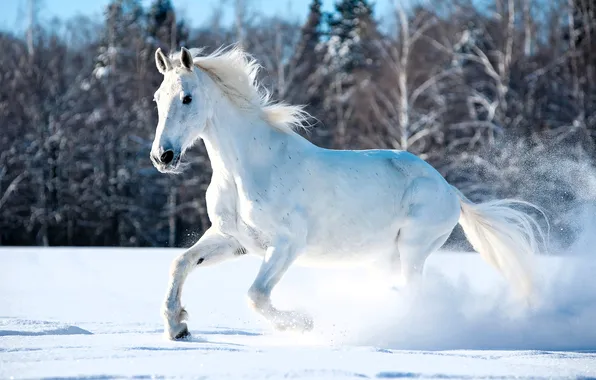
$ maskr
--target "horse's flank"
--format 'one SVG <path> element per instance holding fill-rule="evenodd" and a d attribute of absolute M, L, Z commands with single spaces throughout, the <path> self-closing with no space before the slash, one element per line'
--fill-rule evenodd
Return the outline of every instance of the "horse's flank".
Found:
<path fill-rule="evenodd" d="M 194 48 L 190 49 L 194 65 L 209 75 L 222 91 L 235 105 L 241 109 L 258 113 L 271 126 L 284 133 L 293 133 L 300 129 L 306 129 L 311 125 L 307 122 L 313 117 L 304 110 L 304 105 L 290 105 L 282 102 L 276 103 L 272 101 L 270 92 L 260 86 L 257 77 L 261 66 L 251 55 L 236 46 L 221 48 L 206 56 L 201 56 L 203 49 Z M 180 51 L 170 55 L 171 62 L 180 66 Z"/>

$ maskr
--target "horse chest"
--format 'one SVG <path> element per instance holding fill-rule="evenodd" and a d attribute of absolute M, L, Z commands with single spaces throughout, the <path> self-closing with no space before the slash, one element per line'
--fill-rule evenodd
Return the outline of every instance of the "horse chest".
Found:
<path fill-rule="evenodd" d="M 238 203 L 237 212 L 237 228 L 238 238 L 244 245 L 248 245 L 255 249 L 265 249 L 271 242 L 272 236 L 275 229 L 275 215 L 270 204 L 266 200 L 259 196 L 241 198 Z"/>
<path fill-rule="evenodd" d="M 236 238 L 249 252 L 257 254 L 264 254 L 267 247 L 271 245 L 271 239 L 269 235 L 258 227 L 247 223 L 243 220 L 239 220 L 237 224 Z"/>
<path fill-rule="evenodd" d="M 219 194 L 217 197 L 211 197 L 212 201 L 208 207 L 212 224 L 221 231 L 234 237 L 248 250 L 253 253 L 260 254 L 270 245 L 271 235 L 269 226 L 271 226 L 269 215 L 262 206 L 263 200 L 258 198 L 248 199 L 235 196 Z"/>

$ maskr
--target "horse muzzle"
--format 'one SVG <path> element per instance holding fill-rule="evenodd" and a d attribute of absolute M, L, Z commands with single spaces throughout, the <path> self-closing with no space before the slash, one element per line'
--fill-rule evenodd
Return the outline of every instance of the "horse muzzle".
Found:
<path fill-rule="evenodd" d="M 163 173 L 176 173 L 180 162 L 181 154 L 172 149 L 164 149 L 160 148 L 158 153 L 152 152 L 150 156 L 153 164 L 157 170 Z"/>

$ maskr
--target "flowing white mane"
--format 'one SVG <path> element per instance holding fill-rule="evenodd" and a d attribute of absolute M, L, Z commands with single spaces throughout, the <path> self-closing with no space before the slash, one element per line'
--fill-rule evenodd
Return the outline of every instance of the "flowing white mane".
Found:
<path fill-rule="evenodd" d="M 292 133 L 299 129 L 306 129 L 310 126 L 307 122 L 311 117 L 302 106 L 283 103 L 274 103 L 271 99 L 270 92 L 261 87 L 257 79 L 260 66 L 254 58 L 237 46 L 229 48 L 221 48 L 206 56 L 201 56 L 203 49 L 194 48 L 189 49 L 193 57 L 194 65 L 210 75 L 211 77 L 224 93 L 234 104 L 243 109 L 256 111 L 273 127 L 283 132 Z M 179 64 L 180 51 L 169 56 L 174 64 Z"/>

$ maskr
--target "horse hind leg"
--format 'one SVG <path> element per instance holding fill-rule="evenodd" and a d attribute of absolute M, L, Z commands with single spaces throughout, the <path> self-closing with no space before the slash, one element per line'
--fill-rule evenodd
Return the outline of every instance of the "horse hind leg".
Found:
<path fill-rule="evenodd" d="M 397 239 L 394 249 L 394 251 L 389 258 L 389 261 L 387 265 L 383 266 L 383 275 L 389 278 L 389 284 L 393 290 L 400 290 L 404 286 L 404 282 L 403 277 L 401 271 L 402 266 L 399 251 L 397 247 Z"/>
<path fill-rule="evenodd" d="M 396 241 L 397 250 L 400 257 L 401 273 L 406 286 L 421 279 L 425 262 L 428 256 L 439 249 L 447 240 L 459 220 L 460 206 L 458 198 L 452 193 L 437 185 L 436 181 L 421 178 L 413 188 L 414 192 L 411 197 L 407 213 L 407 222 L 399 231 Z"/>
<path fill-rule="evenodd" d="M 449 236 L 452 228 L 446 232 L 444 228 L 432 228 L 416 226 L 410 226 L 401 229 L 397 239 L 397 250 L 399 253 L 399 269 L 401 273 L 400 283 L 405 286 L 409 286 L 420 281 L 423 273 L 425 262 L 429 255 L 436 251 L 445 243 Z"/>

